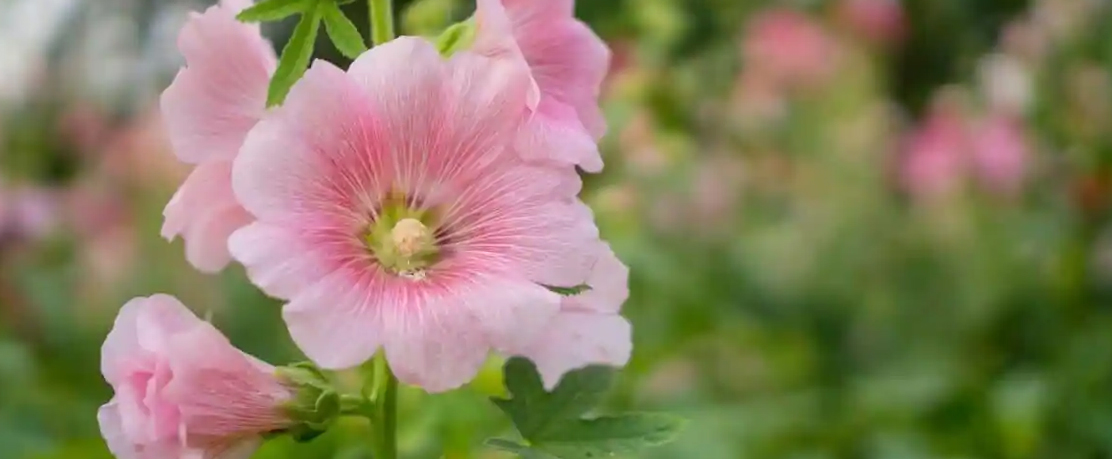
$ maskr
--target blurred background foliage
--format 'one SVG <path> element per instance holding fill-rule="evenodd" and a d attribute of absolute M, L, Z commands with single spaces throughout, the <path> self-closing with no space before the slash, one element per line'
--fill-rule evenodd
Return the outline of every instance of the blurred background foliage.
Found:
<path fill-rule="evenodd" d="M 606 172 L 588 177 L 585 193 L 606 236 L 633 271 L 626 313 L 635 325 L 635 353 L 611 399 L 612 407 L 676 411 L 692 421 L 676 444 L 645 454 L 644 458 L 1095 459 L 1112 457 L 1112 29 L 1112 5 L 1102 0 L 579 0 L 578 12 L 614 49 L 603 103 L 611 126 L 603 146 Z M 156 98 L 181 63 L 173 40 L 188 11 L 208 6 L 201 0 L 2 0 L 0 15 L 0 457 L 17 459 L 108 458 L 93 415 L 110 394 L 98 371 L 99 347 L 120 304 L 132 296 L 167 291 L 206 314 L 244 350 L 279 365 L 301 359 L 280 322 L 277 304 L 249 285 L 239 267 L 211 277 L 188 268 L 179 243 L 160 240 L 161 209 L 186 172 L 166 148 Z M 509 428 L 483 397 L 501 391 L 496 360 L 470 388 L 442 396 L 404 392 L 402 444 L 408 458 L 495 458 L 478 443 Z M 278 440 L 265 446 L 257 458 L 366 458 L 361 425 L 354 421 L 305 446 Z M 471 13 L 466 0 L 398 1 L 403 31 L 429 35 Z M 290 23 L 265 30 L 278 46 L 289 36 Z M 318 57 L 346 64 L 337 51 L 321 40 Z M 352 18 L 366 18 L 364 1 L 347 5 Z"/>

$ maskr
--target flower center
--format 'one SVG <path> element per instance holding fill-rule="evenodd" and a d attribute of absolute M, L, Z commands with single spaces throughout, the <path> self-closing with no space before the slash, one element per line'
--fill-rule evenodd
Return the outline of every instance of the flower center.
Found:
<path fill-rule="evenodd" d="M 439 259 L 441 252 L 435 231 L 429 228 L 425 223 L 434 217 L 422 211 L 416 211 L 394 202 L 387 202 L 365 236 L 365 241 L 380 266 L 388 271 L 403 277 L 414 279 L 424 279 L 425 271 Z"/>

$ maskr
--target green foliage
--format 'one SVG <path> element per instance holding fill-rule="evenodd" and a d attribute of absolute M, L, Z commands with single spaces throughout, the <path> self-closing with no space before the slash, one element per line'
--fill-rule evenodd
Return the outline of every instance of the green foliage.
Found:
<path fill-rule="evenodd" d="M 549 457 L 564 459 L 582 459 L 607 457 L 637 452 L 647 447 L 658 446 L 672 441 L 683 425 L 683 421 L 673 416 L 661 414 L 628 414 L 583 418 L 599 404 L 608 391 L 613 377 L 614 369 L 598 366 L 593 366 L 568 373 L 551 392 L 546 391 L 534 365 L 526 359 L 514 358 L 505 364 L 505 384 L 511 395 L 509 399 L 493 398 L 493 402 L 510 417 L 516 428 L 528 444 L 520 444 L 501 439 L 492 439 L 487 442 L 489 446 L 516 453 L 527 459 L 541 459 Z"/>
<path fill-rule="evenodd" d="M 276 106 L 282 103 L 292 87 L 306 71 L 313 53 L 313 49 L 320 27 L 320 19 L 324 8 L 321 2 L 302 12 L 301 17 L 290 39 L 287 43 L 282 52 L 277 69 L 272 77 L 268 92 L 268 106 Z"/>
<path fill-rule="evenodd" d="M 336 3 L 327 1 L 321 3 L 322 15 L 326 29 L 328 35 L 338 50 L 349 58 L 354 59 L 367 50 L 366 43 L 354 24 L 344 14 Z"/>
<path fill-rule="evenodd" d="M 319 0 L 264 0 L 242 11 L 237 15 L 237 19 L 244 22 L 264 22 L 277 21 L 296 14 L 303 14 L 315 7 Z"/>

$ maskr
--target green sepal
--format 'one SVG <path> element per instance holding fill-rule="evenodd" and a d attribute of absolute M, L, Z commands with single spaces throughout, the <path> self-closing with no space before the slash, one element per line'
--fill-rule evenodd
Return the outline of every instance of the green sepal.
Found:
<path fill-rule="evenodd" d="M 279 367 L 276 371 L 278 378 L 294 392 L 294 396 L 283 406 L 284 412 L 295 424 L 286 432 L 298 439 L 317 435 L 321 432 L 326 431 L 333 421 L 342 414 L 341 395 L 333 389 L 331 383 L 321 370 L 310 363 L 298 363 L 289 366 Z"/>
<path fill-rule="evenodd" d="M 442 56 L 449 57 L 457 52 L 468 49 L 473 45 L 477 32 L 477 28 L 474 20 L 467 20 L 452 25 L 443 31 L 435 40 L 435 45 Z"/>

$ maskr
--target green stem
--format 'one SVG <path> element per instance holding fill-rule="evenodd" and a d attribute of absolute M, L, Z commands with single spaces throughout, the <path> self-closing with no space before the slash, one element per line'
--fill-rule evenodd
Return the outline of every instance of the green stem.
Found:
<path fill-rule="evenodd" d="M 375 433 L 375 459 L 397 459 L 397 404 L 398 380 L 391 370 L 384 356 L 380 353 L 375 359 L 375 372 L 373 418 Z"/>
<path fill-rule="evenodd" d="M 390 41 L 395 38 L 393 13 L 392 8 L 392 0 L 369 0 L 372 41 L 374 45 L 379 45 Z"/>

